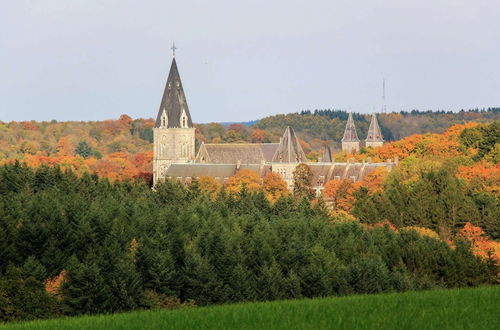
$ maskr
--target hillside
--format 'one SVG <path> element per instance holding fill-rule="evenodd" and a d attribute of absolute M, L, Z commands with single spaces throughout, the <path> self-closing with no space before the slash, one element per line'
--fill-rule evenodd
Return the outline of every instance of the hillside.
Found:
<path fill-rule="evenodd" d="M 43 164 L 61 164 L 80 173 L 87 171 L 94 172 L 112 179 L 120 179 L 136 177 L 148 177 L 152 169 L 152 128 L 154 123 L 153 119 L 133 119 L 123 114 L 118 120 L 108 120 L 97 122 L 37 122 L 33 121 L 4 123 L 0 121 L 0 164 L 14 160 L 22 160 L 32 166 Z M 302 146 L 310 160 L 317 160 L 324 145 L 329 145 L 338 150 L 348 113 L 344 111 L 317 110 L 292 114 L 271 116 L 262 119 L 252 126 L 247 126 L 247 123 L 224 125 L 216 123 L 197 125 L 196 141 L 198 145 L 203 142 L 215 143 L 266 142 L 278 142 L 286 126 L 293 126 L 301 140 Z M 480 122 L 488 122 L 500 120 L 500 112 L 498 107 L 486 110 L 473 110 L 456 113 L 432 112 L 391 113 L 379 115 L 379 122 L 386 140 L 397 140 L 413 134 L 432 133 L 442 133 L 453 124 L 473 121 Z M 356 114 L 354 116 L 360 138 L 364 138 L 371 116 Z"/>
<path fill-rule="evenodd" d="M 499 328 L 498 305 L 500 298 L 500 286 L 471 289 L 445 290 L 345 297 L 339 298 L 326 298 L 310 300 L 295 300 L 258 303 L 250 303 L 168 311 L 160 310 L 111 315 L 90 316 L 4 325 L 1 329 L 51 329 L 55 328 L 102 329 L 166 329 L 333 329 L 489 329 Z"/>

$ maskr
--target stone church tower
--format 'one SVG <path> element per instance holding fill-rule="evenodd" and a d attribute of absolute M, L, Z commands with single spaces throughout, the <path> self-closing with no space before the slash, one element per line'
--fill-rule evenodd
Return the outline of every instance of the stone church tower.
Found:
<path fill-rule="evenodd" d="M 159 179 L 163 179 L 169 166 L 173 163 L 186 163 L 195 159 L 195 132 L 186 100 L 176 62 L 174 55 L 161 102 L 153 131 L 154 145 L 153 170 L 153 180 L 155 185 Z"/>
<path fill-rule="evenodd" d="M 383 139 L 381 131 L 377 121 L 376 114 L 373 114 L 372 117 L 368 132 L 367 137 L 365 141 L 365 146 L 368 147 L 379 147 L 383 145 Z"/>
<path fill-rule="evenodd" d="M 349 115 L 344 133 L 342 141 L 342 151 L 345 151 L 349 153 L 354 152 L 358 152 L 360 149 L 360 141 L 357 135 L 356 129 L 354 123 L 352 115 L 352 113 L 349 113 Z"/>

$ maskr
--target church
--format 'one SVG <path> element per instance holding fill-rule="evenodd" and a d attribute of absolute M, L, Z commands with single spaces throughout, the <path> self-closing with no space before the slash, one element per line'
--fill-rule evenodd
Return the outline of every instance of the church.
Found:
<path fill-rule="evenodd" d="M 293 186 L 293 173 L 297 165 L 304 162 L 310 167 L 313 174 L 312 183 L 316 192 L 320 194 L 325 183 L 331 180 L 337 180 L 348 179 L 354 181 L 362 180 L 364 176 L 379 167 L 385 167 L 390 170 L 397 165 L 397 161 L 388 160 L 382 163 L 373 163 L 369 160 L 361 162 L 335 162 L 332 156 L 331 148 L 325 147 L 322 159 L 318 162 L 311 162 L 307 158 L 292 127 L 287 127 L 279 143 L 222 143 L 218 144 L 202 143 L 197 152 L 195 148 L 195 131 L 174 55 L 153 130 L 154 144 L 153 171 L 153 178 L 154 184 L 166 178 L 178 179 L 187 185 L 193 178 L 210 176 L 222 184 L 238 171 L 243 169 L 255 171 L 262 177 L 271 172 L 279 174 L 292 190 Z M 342 141 L 342 150 L 349 152 L 359 151 L 362 142 L 358 138 L 352 115 L 349 114 Z M 367 137 L 364 142 L 365 146 L 377 147 L 383 145 L 383 138 L 375 115 L 373 113 Z"/>

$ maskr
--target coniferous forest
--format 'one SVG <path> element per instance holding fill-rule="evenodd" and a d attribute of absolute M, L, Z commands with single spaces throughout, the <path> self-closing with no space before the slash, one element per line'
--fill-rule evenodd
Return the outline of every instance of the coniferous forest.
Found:
<path fill-rule="evenodd" d="M 63 137 L 58 142 L 57 155 L 25 154 L 20 160 L 3 159 L 0 168 L 0 322 L 146 309 L 164 309 L 236 302 L 446 288 L 498 284 L 500 273 L 500 164 L 500 121 L 485 124 L 469 123 L 451 126 L 442 134 L 418 134 L 374 148 L 363 148 L 356 154 L 337 153 L 334 158 L 340 161 L 348 159 L 380 161 L 397 156 L 400 162 L 390 173 L 383 167 L 367 175 L 361 181 L 333 180 L 326 182 L 320 198 L 313 193 L 310 169 L 306 163 L 299 165 L 294 174 L 295 187 L 291 192 L 279 174 L 270 173 L 263 178 L 255 171 L 240 170 L 222 186 L 209 176 L 189 182 L 167 181 L 152 189 L 147 174 L 150 155 L 139 150 L 134 154 L 113 151 L 100 159 L 93 143 L 75 146 Z M 110 136 L 97 130 L 91 133 L 106 142 L 127 137 L 131 121 L 124 117 L 117 122 L 104 123 L 115 132 Z M 333 113 L 296 115 L 324 117 Z M 14 125 L 2 131 L 9 136 Z M 225 132 L 237 131 L 235 126 Z"/>
<path fill-rule="evenodd" d="M 5 321 L 158 308 L 309 297 L 474 286 L 496 283 L 499 270 L 493 259 L 475 256 L 471 241 L 457 235 L 451 243 L 411 230 L 395 230 L 389 226 L 373 226 L 337 216 L 331 217 L 321 197 L 313 202 L 306 196 L 283 194 L 272 204 L 262 190 L 249 192 L 244 186 L 237 194 L 222 189 L 215 194 L 205 191 L 195 179 L 187 188 L 179 182 L 167 181 L 152 190 L 142 182 L 118 181 L 113 183 L 95 175 L 84 174 L 80 176 L 56 167 L 42 166 L 34 169 L 18 162 L 0 168 L 0 320 Z"/>

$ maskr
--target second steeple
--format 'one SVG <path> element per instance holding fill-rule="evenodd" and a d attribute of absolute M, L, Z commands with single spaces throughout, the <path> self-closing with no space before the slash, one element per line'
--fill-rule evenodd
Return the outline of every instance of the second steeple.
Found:
<path fill-rule="evenodd" d="M 360 148 L 360 143 L 356 130 L 353 118 L 352 113 L 349 113 L 348 119 L 346 125 L 342 141 L 342 151 L 345 151 L 349 153 L 356 152 L 358 152 Z"/>

